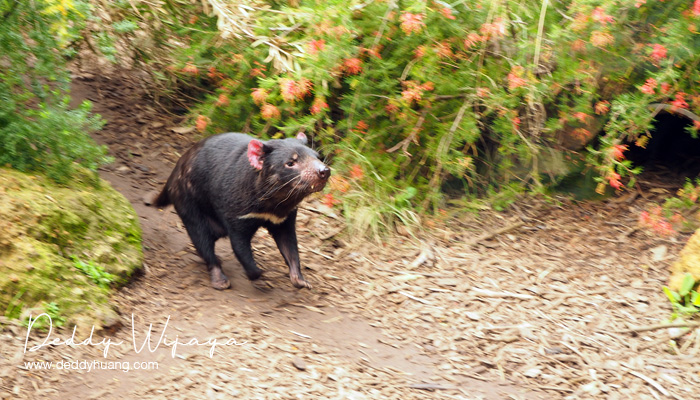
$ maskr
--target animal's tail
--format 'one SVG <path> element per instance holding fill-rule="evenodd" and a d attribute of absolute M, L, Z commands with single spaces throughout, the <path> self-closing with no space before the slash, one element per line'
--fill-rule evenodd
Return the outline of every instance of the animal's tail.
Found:
<path fill-rule="evenodd" d="M 168 192 L 168 186 L 169 188 L 168 181 L 158 196 L 155 197 L 152 201 L 151 206 L 159 208 L 163 208 L 171 204 L 171 201 Z"/>

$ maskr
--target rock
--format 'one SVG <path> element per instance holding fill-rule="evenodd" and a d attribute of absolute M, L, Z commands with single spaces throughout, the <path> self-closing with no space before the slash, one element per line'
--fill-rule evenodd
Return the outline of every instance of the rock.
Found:
<path fill-rule="evenodd" d="M 298 370 L 302 371 L 304 371 L 307 369 L 305 361 L 299 357 L 295 357 L 292 359 L 292 363 Z"/>
<path fill-rule="evenodd" d="M 7 168 L 0 169 L 0 254 L 4 264 L 0 276 L 0 310 L 7 310 L 15 294 L 23 293 L 20 304 L 21 310 L 13 311 L 15 318 L 29 310 L 49 313 L 56 324 L 77 325 L 79 335 L 86 329 L 115 325 L 120 317 L 109 302 L 110 293 L 104 286 L 118 287 L 127 283 L 131 275 L 142 266 L 141 231 L 137 217 L 129 202 L 106 182 L 100 180 L 99 185 L 88 184 L 97 178 L 85 173 L 64 186 L 58 186 L 45 177 L 26 174 Z M 13 246 L 3 246 L 7 241 Z"/>
<path fill-rule="evenodd" d="M 685 274 L 690 273 L 696 281 L 700 281 L 700 230 L 697 230 L 691 237 L 685 246 L 681 251 L 679 255 L 679 259 L 670 267 L 671 275 L 669 283 L 669 288 L 675 291 L 679 290 Z"/>

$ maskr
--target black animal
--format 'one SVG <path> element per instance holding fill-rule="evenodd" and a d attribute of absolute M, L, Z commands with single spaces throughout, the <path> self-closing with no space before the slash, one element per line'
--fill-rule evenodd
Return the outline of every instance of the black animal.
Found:
<path fill-rule="evenodd" d="M 250 240 L 260 227 L 266 227 L 274 239 L 289 268 L 291 282 L 297 288 L 310 287 L 301 274 L 295 224 L 298 204 L 309 194 L 323 189 L 330 175 L 330 170 L 319 158 L 317 153 L 306 146 L 307 138 L 302 132 L 295 138 L 270 140 L 265 142 L 240 133 L 226 133 L 207 138 L 197 143 L 180 158 L 161 192 L 153 201 L 152 205 L 160 208 L 173 204 L 199 254 L 206 262 L 213 288 L 222 290 L 230 287 L 230 282 L 221 269 L 221 262 L 215 254 L 215 243 L 217 239 L 228 236 L 235 254 L 250 280 L 258 279 L 263 274 L 254 261 Z"/>

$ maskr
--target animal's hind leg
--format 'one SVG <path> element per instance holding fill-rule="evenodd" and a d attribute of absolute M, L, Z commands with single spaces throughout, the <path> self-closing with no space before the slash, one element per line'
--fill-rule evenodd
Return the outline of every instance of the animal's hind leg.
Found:
<path fill-rule="evenodd" d="M 211 284 L 215 289 L 222 290 L 226 289 L 230 287 L 230 282 L 222 270 L 221 266 L 221 262 L 215 254 L 215 243 L 218 238 L 224 236 L 223 229 L 219 224 L 208 217 L 199 212 L 193 212 L 190 210 L 181 213 L 178 209 L 178 212 L 197 251 L 205 262 L 210 275 Z"/>

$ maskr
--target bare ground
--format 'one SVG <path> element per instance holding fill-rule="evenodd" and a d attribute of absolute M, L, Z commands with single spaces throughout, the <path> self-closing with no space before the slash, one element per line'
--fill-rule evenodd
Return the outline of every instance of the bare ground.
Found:
<path fill-rule="evenodd" d="M 249 283 L 225 240 L 216 246 L 234 288 L 221 292 L 209 288 L 207 270 L 196 256 L 179 219 L 172 209 L 158 210 L 145 206 L 142 199 L 162 185 L 179 155 L 192 143 L 192 133 L 177 133 L 183 119 L 167 113 L 145 99 L 136 83 L 124 76 L 101 77 L 81 72 L 75 81 L 74 97 L 91 100 L 109 124 L 95 138 L 109 147 L 117 161 L 100 173 L 131 201 L 140 217 L 144 233 L 145 273 L 114 296 L 122 316 L 122 326 L 94 334 L 93 345 L 55 345 L 24 353 L 27 328 L 12 325 L 0 336 L 0 398 L 197 399 L 201 398 L 476 399 L 627 399 L 694 398 L 700 394 L 700 335 L 667 328 L 634 332 L 637 327 L 652 327 L 667 319 L 671 309 L 660 288 L 668 279 L 668 267 L 687 239 L 687 234 L 668 241 L 635 229 L 638 214 L 652 197 L 671 194 L 664 176 L 651 177 L 634 192 L 602 202 L 526 201 L 501 214 L 462 215 L 443 220 L 427 220 L 428 231 L 418 239 L 399 236 L 380 243 L 349 239 L 340 231 L 343 222 L 313 199 L 303 204 L 298 227 L 301 256 L 311 290 L 295 290 L 289 281 L 286 267 L 269 236 L 261 231 L 254 241 L 255 256 L 266 274 L 262 283 Z M 118 368 L 43 370 L 26 366 L 25 361 L 73 361 L 130 362 L 129 372 Z M 165 342 L 156 350 L 134 351 L 144 343 L 149 324 L 153 324 L 152 346 L 164 332 Z M 47 336 L 37 333 L 28 339 L 30 349 Z M 51 337 L 70 338 L 71 331 L 60 331 Z M 104 339 L 114 343 L 104 358 Z M 210 357 L 211 339 L 219 342 Z M 151 368 L 135 371 L 135 365 Z"/>

